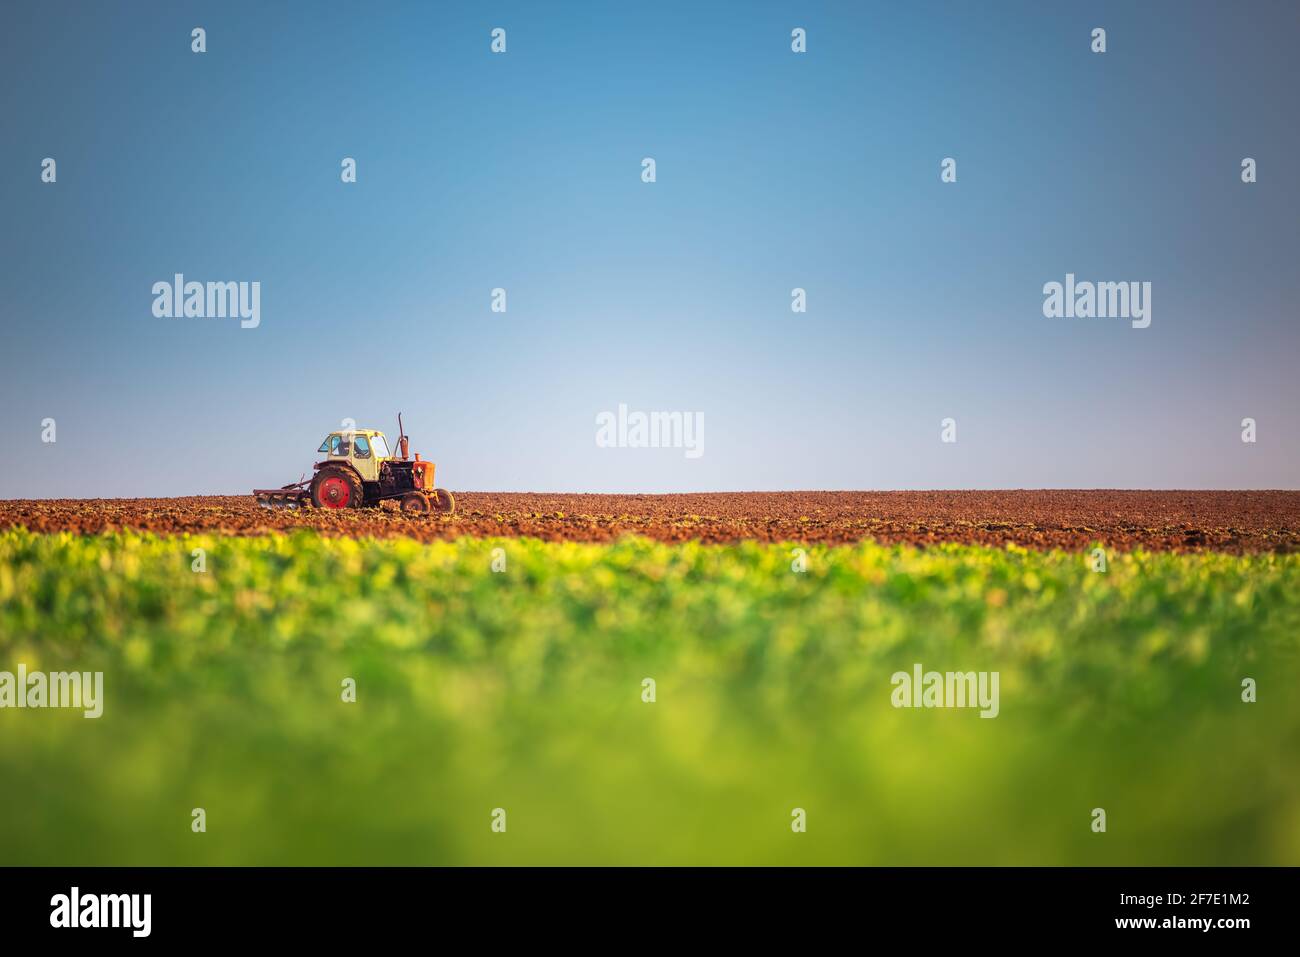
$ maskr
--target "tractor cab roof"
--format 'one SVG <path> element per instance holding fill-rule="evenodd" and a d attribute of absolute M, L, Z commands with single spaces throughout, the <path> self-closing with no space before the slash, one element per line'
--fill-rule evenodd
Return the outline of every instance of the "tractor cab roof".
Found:
<path fill-rule="evenodd" d="M 373 455 L 383 459 L 392 457 L 383 431 L 364 429 L 340 429 L 328 433 L 317 451 L 328 454 L 332 457 L 347 458 L 357 457 L 368 459 Z"/>

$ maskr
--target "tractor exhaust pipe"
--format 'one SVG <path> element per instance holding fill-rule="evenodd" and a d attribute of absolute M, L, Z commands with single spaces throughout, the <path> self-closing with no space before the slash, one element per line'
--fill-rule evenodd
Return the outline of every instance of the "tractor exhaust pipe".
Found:
<path fill-rule="evenodd" d="M 409 439 L 405 436 L 402 424 L 401 412 L 398 413 L 399 424 L 399 435 L 398 444 L 401 460 L 406 461 L 409 456 Z"/>

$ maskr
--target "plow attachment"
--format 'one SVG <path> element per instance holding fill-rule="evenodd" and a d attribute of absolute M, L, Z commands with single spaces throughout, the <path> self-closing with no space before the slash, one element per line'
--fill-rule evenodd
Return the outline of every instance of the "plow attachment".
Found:
<path fill-rule="evenodd" d="M 267 508 L 303 508 L 311 506 L 311 497 L 305 481 L 277 489 L 255 489 L 252 493 L 260 506 Z"/>

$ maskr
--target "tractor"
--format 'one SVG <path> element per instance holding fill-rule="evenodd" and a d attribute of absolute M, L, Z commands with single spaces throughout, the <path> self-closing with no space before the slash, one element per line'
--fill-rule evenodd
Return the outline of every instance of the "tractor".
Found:
<path fill-rule="evenodd" d="M 448 490 L 434 487 L 435 463 L 421 459 L 418 453 L 410 459 L 408 441 L 399 416 L 398 456 L 391 453 L 384 432 L 370 429 L 345 429 L 330 433 L 317 450 L 326 457 L 313 465 L 314 478 L 275 489 L 257 489 L 253 494 L 258 503 L 266 507 L 339 509 L 380 506 L 384 501 L 397 501 L 403 513 L 424 514 L 434 511 L 450 515 L 455 509 L 454 498 Z"/>

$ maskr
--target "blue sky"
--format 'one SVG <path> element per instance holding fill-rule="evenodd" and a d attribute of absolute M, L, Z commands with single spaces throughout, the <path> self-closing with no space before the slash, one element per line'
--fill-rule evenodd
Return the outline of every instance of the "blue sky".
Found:
<path fill-rule="evenodd" d="M 392 432 L 400 409 L 416 449 L 439 463 L 439 483 L 458 490 L 680 491 L 769 489 L 1083 487 L 1298 488 L 1300 188 L 1289 165 L 1300 152 L 1294 97 L 1300 86 L 1300 9 L 1293 4 L 381 3 L 367 4 L 246 3 L 6 4 L 0 36 L 2 255 L 0 385 L 20 461 L 0 473 L 0 497 L 227 494 L 293 480 L 309 468 L 322 436 L 345 418 Z M 1138 331 L 1121 319 L 1045 319 L 1042 286 L 1069 273 L 1095 281 L 1151 281 L 1152 326 Z M 179 272 L 194 280 L 261 282 L 261 323 L 153 316 L 151 286 Z M 597 448 L 596 415 L 618 408 L 702 412 L 705 451 Z M 790 52 L 792 28 L 807 28 L 808 53 Z M 358 182 L 340 182 L 341 158 L 357 159 Z M 1259 182 L 1241 183 L 1240 161 L 1257 159 Z M 791 313 L 791 288 L 807 289 L 808 312 Z M 1107 53 L 1090 52 L 1090 30 L 1107 29 Z M 942 158 L 957 159 L 957 183 L 939 181 Z M 1240 442 L 1242 418 L 1257 419 L 1258 442 Z M 492 28 L 507 30 L 507 53 L 490 53 Z M 207 53 L 190 52 L 193 27 L 207 29 Z M 492 288 L 507 289 L 508 312 L 490 311 Z M 957 443 L 939 441 L 943 418 L 957 420 Z M 43 158 L 56 158 L 57 183 L 40 182 Z M 641 182 L 642 157 L 656 159 L 657 182 Z M 42 419 L 56 419 L 57 443 L 41 442 Z"/>

